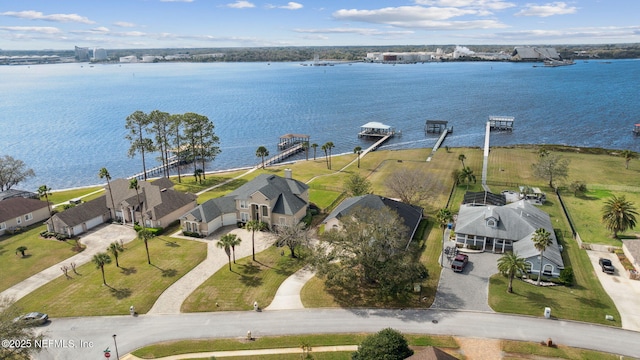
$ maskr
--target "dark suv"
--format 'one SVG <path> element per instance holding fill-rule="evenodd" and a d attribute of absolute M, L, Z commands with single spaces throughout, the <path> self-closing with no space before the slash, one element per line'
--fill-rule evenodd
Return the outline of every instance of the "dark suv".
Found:
<path fill-rule="evenodd" d="M 613 274 L 615 270 L 610 259 L 602 258 L 599 259 L 599 264 L 601 267 L 602 271 L 609 274 Z"/>

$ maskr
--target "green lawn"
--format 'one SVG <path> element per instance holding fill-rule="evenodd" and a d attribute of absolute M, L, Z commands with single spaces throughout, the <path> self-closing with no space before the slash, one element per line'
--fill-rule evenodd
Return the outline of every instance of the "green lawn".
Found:
<path fill-rule="evenodd" d="M 533 354 L 534 358 L 546 359 L 564 359 L 587 360 L 622 360 L 627 359 L 627 357 L 590 350 L 568 347 L 560 345 L 549 347 L 539 343 L 504 340 L 502 342 L 503 351 L 508 358 L 520 359 L 522 357 L 516 355 L 524 355 L 529 360 Z"/>
<path fill-rule="evenodd" d="M 232 264 L 232 271 L 225 265 L 195 290 L 185 301 L 182 305 L 181 312 L 196 312 L 242 310 L 253 310 L 253 302 L 257 301 L 261 307 L 266 307 L 273 300 L 278 288 L 283 281 L 298 270 L 304 265 L 304 261 L 298 258 L 294 259 L 288 256 L 289 252 L 284 248 L 279 248 L 272 246 L 256 255 L 256 262 L 252 261 L 251 256 L 236 260 L 236 264 Z M 285 256 L 281 255 L 281 250 L 285 250 Z"/>
<path fill-rule="evenodd" d="M 3 291 L 37 273 L 68 258 L 73 256 L 78 253 L 74 249 L 76 244 L 75 240 L 61 241 L 50 239 L 43 239 L 38 234 L 47 228 L 43 225 L 28 228 L 25 232 L 13 235 L 5 235 L 0 237 L 0 274 L 0 291 Z M 16 254 L 16 248 L 23 246 L 28 248 L 24 258 Z"/>
<path fill-rule="evenodd" d="M 16 305 L 23 309 L 48 313 L 52 317 L 76 316 L 119 315 L 128 314 L 130 304 L 134 305 L 138 313 L 146 313 L 164 290 L 206 258 L 206 243 L 160 236 L 149 241 L 149 249 L 152 265 L 148 265 L 143 241 L 136 240 L 125 245 L 126 249 L 119 257 L 120 268 L 116 268 L 115 261 L 104 267 L 107 286 L 103 286 L 101 272 L 92 262 L 77 268 L 78 275 L 69 270 L 70 279 L 61 276 L 36 290 L 18 301 Z"/>

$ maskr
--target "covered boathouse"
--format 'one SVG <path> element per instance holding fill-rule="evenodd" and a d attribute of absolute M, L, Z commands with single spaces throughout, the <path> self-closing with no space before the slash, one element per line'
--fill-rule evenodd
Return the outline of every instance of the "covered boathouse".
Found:
<path fill-rule="evenodd" d="M 395 133 L 395 129 L 391 126 L 378 122 L 370 122 L 361 126 L 361 130 L 358 135 L 360 137 L 380 137 L 393 136 Z"/>

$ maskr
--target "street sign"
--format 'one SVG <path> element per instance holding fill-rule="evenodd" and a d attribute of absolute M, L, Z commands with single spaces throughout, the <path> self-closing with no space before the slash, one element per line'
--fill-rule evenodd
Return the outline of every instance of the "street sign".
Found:
<path fill-rule="evenodd" d="M 110 358 L 111 355 L 110 352 L 105 352 L 104 354 L 105 358 Z"/>

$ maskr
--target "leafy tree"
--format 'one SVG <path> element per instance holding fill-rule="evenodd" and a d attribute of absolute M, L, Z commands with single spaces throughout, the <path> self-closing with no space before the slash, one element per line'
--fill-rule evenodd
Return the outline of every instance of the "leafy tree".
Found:
<path fill-rule="evenodd" d="M 396 330 L 390 328 L 386 328 L 375 334 L 371 335 L 364 339 L 362 343 L 358 346 L 358 350 L 352 354 L 352 360 L 403 360 L 411 356 L 414 352 L 409 347 L 407 341 L 401 333 Z"/>
<path fill-rule="evenodd" d="M 0 359 L 5 359 L 28 360 L 33 358 L 43 348 L 33 345 L 37 341 L 41 341 L 45 336 L 28 324 L 20 321 L 14 321 L 15 318 L 24 314 L 22 310 L 17 306 L 8 298 L 4 297 L 0 299 L 0 339 L 18 339 L 26 342 L 29 341 L 33 346 L 21 346 L 14 347 L 0 346 Z"/>
<path fill-rule="evenodd" d="M 264 169 L 265 167 L 264 157 L 269 156 L 269 152 L 267 148 L 263 146 L 259 146 L 256 151 L 256 156 L 261 158 L 262 164 L 262 168 Z"/>
<path fill-rule="evenodd" d="M 46 201 L 48 206 L 49 216 L 52 214 L 51 205 L 48 198 L 51 194 L 51 188 L 46 185 L 41 185 L 37 190 L 39 198 L 41 199 L 44 197 Z"/>
<path fill-rule="evenodd" d="M 473 171 L 470 167 L 466 167 L 460 171 L 459 176 L 459 181 L 462 182 L 466 183 L 466 189 L 470 188 L 469 187 L 469 183 L 471 182 L 476 183 L 476 177 Z"/>
<path fill-rule="evenodd" d="M 196 169 L 195 170 L 193 176 L 194 176 L 196 183 L 198 183 L 202 184 L 202 180 L 203 170 L 198 168 Z"/>
<path fill-rule="evenodd" d="M 136 111 L 127 117 L 125 127 L 130 132 L 124 137 L 130 141 L 131 145 L 128 151 L 128 156 L 132 158 L 134 157 L 136 153 L 140 153 L 142 158 L 143 172 L 143 177 L 145 181 L 147 177 L 145 154 L 156 150 L 151 139 L 146 137 L 150 122 L 149 116 L 141 111 Z"/>
<path fill-rule="evenodd" d="M 20 160 L 7 155 L 0 157 L 0 191 L 5 191 L 11 189 L 11 187 L 35 175 L 34 171 L 31 169 L 27 169 L 25 163 L 21 160 Z"/>
<path fill-rule="evenodd" d="M 507 293 L 513 293 L 512 285 L 513 279 L 518 273 L 522 273 L 526 271 L 526 264 L 525 259 L 519 256 L 514 252 L 508 252 L 498 259 L 498 271 L 509 279 Z"/>
<path fill-rule="evenodd" d="M 587 185 L 582 181 L 574 181 L 569 185 L 569 189 L 576 197 L 579 196 L 584 195 L 587 191 Z"/>
<path fill-rule="evenodd" d="M 443 208 L 439 209 L 436 215 L 436 220 L 440 225 L 443 228 L 447 226 L 452 220 L 453 222 L 453 215 L 451 212 L 448 208 Z"/>
<path fill-rule="evenodd" d="M 112 254 L 115 260 L 117 268 L 118 267 L 119 267 L 118 259 L 119 253 L 123 252 L 124 250 L 123 246 L 118 242 L 116 241 L 114 242 L 113 242 L 108 246 L 107 251 Z"/>
<path fill-rule="evenodd" d="M 538 149 L 538 157 L 540 158 L 548 156 L 551 153 L 548 150 L 543 147 L 542 147 Z"/>
<path fill-rule="evenodd" d="M 625 159 L 625 168 L 628 169 L 629 163 L 632 159 L 636 159 L 638 156 L 638 154 L 630 150 L 623 150 L 619 155 Z"/>
<path fill-rule="evenodd" d="M 129 185 L 129 189 L 133 189 L 137 192 L 136 193 L 138 208 L 137 210 L 141 213 L 141 217 L 143 212 L 140 199 L 139 192 L 140 187 L 137 179 L 133 177 L 130 181 Z M 143 228 L 145 227 L 144 220 L 145 219 L 140 219 L 140 224 Z M 135 211 L 133 212 L 134 216 L 134 218 L 133 220 L 135 224 Z"/>
<path fill-rule="evenodd" d="M 171 122 L 171 114 L 157 110 L 154 110 L 148 115 L 150 124 L 149 133 L 155 135 L 155 146 L 160 153 L 160 160 L 163 166 L 164 177 L 169 177 L 169 158 L 168 154 L 170 145 L 169 138 L 169 134 Z"/>
<path fill-rule="evenodd" d="M 100 179 L 105 178 L 107 181 L 107 187 L 109 191 L 112 205 L 111 207 L 113 211 L 112 219 L 115 218 L 115 214 L 116 210 L 115 203 L 113 198 L 113 194 L 111 190 L 110 184 L 111 176 L 108 170 L 104 167 L 99 170 L 99 174 L 98 175 Z"/>
<path fill-rule="evenodd" d="M 18 246 L 20 247 L 16 248 L 16 254 L 20 253 L 22 258 L 24 258 L 26 256 L 25 252 L 29 249 L 25 246 Z"/>
<path fill-rule="evenodd" d="M 565 286 L 572 286 L 574 282 L 574 273 L 572 269 L 572 267 L 566 267 L 560 271 L 559 280 L 563 282 Z"/>
<path fill-rule="evenodd" d="M 314 153 L 313 157 L 315 161 L 316 159 L 316 151 L 319 145 L 316 143 L 312 143 L 311 146 L 313 149 Z"/>
<path fill-rule="evenodd" d="M 374 209 L 360 207 L 354 210 L 347 216 L 341 217 L 341 229 L 325 231 L 322 237 L 322 246 L 314 255 L 319 276 L 325 278 L 327 286 L 341 288 L 345 291 L 350 291 L 358 283 L 376 290 L 377 294 L 382 298 L 389 296 L 396 296 L 409 290 L 415 280 L 426 276 L 426 269 L 407 251 L 408 233 L 406 226 L 395 211 L 388 208 Z"/>
<path fill-rule="evenodd" d="M 543 268 L 543 254 L 547 247 L 548 247 L 552 244 L 552 240 L 551 235 L 546 229 L 542 228 L 538 228 L 533 234 L 532 239 L 534 246 L 540 253 L 540 264 L 539 273 L 536 285 L 540 286 L 539 285 L 541 280 Z"/>
<path fill-rule="evenodd" d="M 224 249 L 225 252 L 228 258 L 228 264 L 230 272 L 232 270 L 231 265 L 231 251 L 232 243 L 234 240 L 235 235 L 233 234 L 225 234 L 220 238 L 216 244 L 218 248 Z M 235 260 L 234 258 L 234 262 L 235 264 Z"/>
<path fill-rule="evenodd" d="M 555 154 L 547 153 L 547 154 L 539 157 L 538 163 L 532 164 L 533 172 L 535 176 L 549 180 L 549 187 L 554 188 L 553 181 L 558 178 L 565 179 L 568 175 L 568 170 L 569 160 L 565 159 L 560 156 Z"/>
<path fill-rule="evenodd" d="M 252 258 L 254 262 L 255 260 L 255 231 L 261 231 L 266 229 L 266 225 L 265 223 L 258 220 L 251 220 L 246 223 L 244 227 L 247 231 L 251 231 L 252 235 Z"/>
<path fill-rule="evenodd" d="M 427 182 L 424 180 L 426 175 L 424 172 L 417 169 L 403 168 L 392 173 L 385 182 L 386 187 L 392 196 L 399 198 L 402 202 L 413 205 L 418 205 L 427 199 L 429 194 L 428 193 Z"/>
<path fill-rule="evenodd" d="M 216 156 L 220 153 L 218 136 L 214 133 L 214 124 L 205 116 L 194 113 L 186 113 L 181 117 L 185 125 L 184 134 L 187 140 L 187 144 L 190 160 L 194 162 L 194 173 L 196 168 L 196 162 L 199 158 L 203 172 L 203 178 L 206 179 L 206 173 L 205 162 L 214 160 Z"/>
<path fill-rule="evenodd" d="M 154 237 L 154 234 L 148 229 L 143 227 L 143 228 L 139 230 L 137 234 L 137 238 L 143 241 L 144 241 L 147 256 L 148 264 L 151 264 L 149 251 L 148 246 L 148 241 Z"/>
<path fill-rule="evenodd" d="M 364 177 L 357 173 L 354 173 L 346 179 L 344 184 L 346 188 L 348 193 L 352 196 L 359 196 L 367 194 L 371 192 L 371 182 Z"/>
<path fill-rule="evenodd" d="M 606 201 L 602 209 L 602 221 L 606 228 L 611 231 L 614 238 L 617 238 L 619 232 L 623 232 L 629 229 L 633 229 L 636 224 L 636 216 L 638 213 L 633 203 L 626 200 L 625 196 L 616 197 L 615 195 Z"/>
<path fill-rule="evenodd" d="M 278 226 L 275 231 L 276 237 L 276 244 L 279 246 L 286 246 L 290 249 L 290 253 L 292 258 L 296 258 L 295 249 L 300 246 L 308 247 L 309 235 L 304 223 L 298 222 L 297 224 L 291 225 Z"/>
<path fill-rule="evenodd" d="M 95 264 L 97 269 L 101 269 L 103 281 L 103 285 L 107 285 L 105 277 L 104 268 L 104 266 L 111 263 L 111 258 L 107 253 L 101 252 L 103 253 L 98 253 L 93 256 L 92 261 Z"/>
<path fill-rule="evenodd" d="M 362 153 L 362 148 L 360 146 L 356 146 L 354 149 L 354 153 L 357 154 L 357 167 L 360 168 L 360 157 Z"/>
<path fill-rule="evenodd" d="M 462 163 L 462 167 L 464 170 L 465 166 L 464 161 L 466 160 L 466 156 L 463 154 L 459 154 L 458 159 Z"/>

